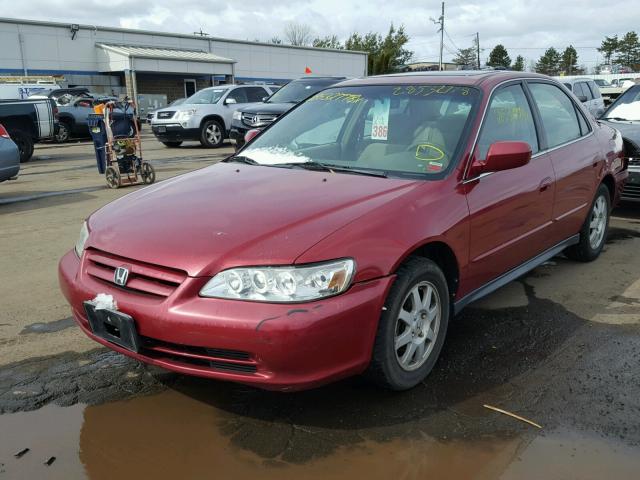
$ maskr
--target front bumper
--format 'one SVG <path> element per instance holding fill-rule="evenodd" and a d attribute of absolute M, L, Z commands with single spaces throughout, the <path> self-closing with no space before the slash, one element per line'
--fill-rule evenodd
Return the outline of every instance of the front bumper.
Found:
<path fill-rule="evenodd" d="M 200 140 L 200 128 L 185 128 L 178 124 L 160 124 L 152 123 L 151 126 L 153 133 L 160 142 L 171 142 L 193 140 Z"/>
<path fill-rule="evenodd" d="M 197 295 L 208 278 L 188 277 L 168 298 L 158 299 L 121 289 L 96 280 L 85 273 L 84 260 L 79 260 L 72 249 L 60 260 L 59 279 L 62 291 L 70 304 L 77 323 L 89 337 L 119 352 L 147 363 L 185 374 L 238 382 L 273 390 L 302 390 L 363 372 L 369 363 L 380 313 L 393 277 L 386 277 L 353 285 L 346 294 L 303 304 L 278 304 L 202 298 Z M 114 295 L 119 310 L 132 316 L 147 348 L 134 353 L 95 336 L 90 330 L 83 308 L 83 301 L 93 299 L 99 292 Z"/>
<path fill-rule="evenodd" d="M 240 127 L 233 124 L 230 129 L 229 136 L 231 140 L 236 142 L 241 145 L 245 143 L 244 140 L 246 134 L 249 130 L 248 128 Z"/>

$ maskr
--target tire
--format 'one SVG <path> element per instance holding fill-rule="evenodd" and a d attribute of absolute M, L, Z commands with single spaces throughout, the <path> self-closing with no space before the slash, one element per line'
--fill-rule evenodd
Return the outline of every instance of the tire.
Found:
<path fill-rule="evenodd" d="M 121 185 L 121 176 L 117 169 L 113 167 L 107 167 L 105 174 L 105 179 L 108 187 L 112 189 L 118 189 Z"/>
<path fill-rule="evenodd" d="M 17 146 L 19 151 L 20 157 L 20 162 L 23 163 L 28 162 L 31 158 L 33 154 L 34 150 L 34 143 L 32 137 L 28 134 L 22 131 L 17 130 L 15 131 L 9 132 L 10 137 L 14 142 Z"/>
<path fill-rule="evenodd" d="M 173 141 L 169 142 L 160 142 L 164 145 L 169 148 L 176 148 L 181 146 L 183 142 L 181 141 Z"/>
<path fill-rule="evenodd" d="M 217 148 L 223 145 L 225 135 L 224 134 L 224 128 L 218 120 L 207 120 L 202 124 L 200 135 L 200 142 L 204 147 L 213 148 Z"/>
<path fill-rule="evenodd" d="M 152 165 L 147 162 L 143 162 L 140 168 L 140 174 L 142 178 L 144 184 L 150 184 L 154 183 L 156 178 L 155 171 Z"/>
<path fill-rule="evenodd" d="M 566 256 L 574 260 L 584 262 L 589 262 L 595 260 L 600 254 L 604 246 L 607 236 L 609 224 L 611 202 L 608 188 L 602 183 L 597 191 L 588 214 L 580 231 L 580 239 L 578 244 L 568 247 L 565 251 Z"/>
<path fill-rule="evenodd" d="M 59 127 L 58 132 L 55 137 L 56 142 L 59 143 L 63 143 L 67 142 L 70 138 L 71 130 L 70 125 L 65 122 L 61 121 L 59 123 Z"/>
<path fill-rule="evenodd" d="M 419 257 L 411 257 L 397 270 L 397 277 L 389 292 L 379 322 L 373 349 L 371 362 L 365 375 L 372 381 L 382 387 L 397 391 L 410 389 L 424 380 L 433 368 L 440 354 L 446 335 L 450 310 L 449 292 L 446 278 L 438 266 L 431 260 Z M 414 291 L 420 301 L 416 305 Z M 420 358 L 419 354 L 421 348 L 424 353 Z"/>

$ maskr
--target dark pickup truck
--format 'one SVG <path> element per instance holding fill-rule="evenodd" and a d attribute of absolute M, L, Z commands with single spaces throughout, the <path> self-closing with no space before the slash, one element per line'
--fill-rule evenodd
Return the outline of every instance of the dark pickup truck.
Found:
<path fill-rule="evenodd" d="M 20 154 L 20 162 L 27 162 L 31 157 L 34 150 L 34 144 L 42 140 L 54 137 L 56 133 L 56 119 L 57 109 L 53 100 L 49 99 L 28 99 L 26 100 L 0 100 L 0 122 L 7 130 L 11 138 L 18 147 Z"/>

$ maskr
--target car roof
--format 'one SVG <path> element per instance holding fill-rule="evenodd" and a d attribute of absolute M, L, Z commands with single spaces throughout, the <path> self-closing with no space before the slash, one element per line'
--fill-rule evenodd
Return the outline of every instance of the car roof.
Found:
<path fill-rule="evenodd" d="M 348 80 L 340 83 L 339 86 L 382 85 L 404 84 L 408 83 L 415 84 L 432 84 L 436 83 L 441 84 L 463 85 L 483 87 L 491 86 L 504 81 L 522 79 L 551 79 L 547 76 L 535 73 L 504 70 L 466 70 L 462 71 L 436 71 L 432 72 L 426 71 L 401 73 L 373 76 L 364 78 Z"/>
<path fill-rule="evenodd" d="M 563 83 L 569 83 L 573 84 L 579 82 L 584 82 L 593 81 L 593 79 L 585 77 L 581 77 L 577 78 L 565 79 L 560 78 L 560 81 Z"/>

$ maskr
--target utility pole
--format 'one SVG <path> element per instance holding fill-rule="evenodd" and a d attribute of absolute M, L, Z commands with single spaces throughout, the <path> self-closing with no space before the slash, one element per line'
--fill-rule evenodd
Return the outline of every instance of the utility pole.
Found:
<path fill-rule="evenodd" d="M 434 24 L 439 25 L 439 29 L 437 30 L 440 34 L 440 43 L 439 66 L 439 70 L 442 71 L 443 69 L 443 56 L 444 34 L 444 18 L 445 4 L 446 3 L 442 2 L 442 9 L 441 16 L 437 20 L 430 16 L 430 19 Z"/>
<path fill-rule="evenodd" d="M 479 34 L 479 32 L 476 32 L 476 38 L 477 56 L 477 60 L 478 70 L 480 70 L 481 69 L 480 56 Z"/>
<path fill-rule="evenodd" d="M 440 71 L 444 70 L 443 65 L 443 54 L 444 32 L 445 10 L 445 4 L 446 3 L 442 2 L 442 7 L 440 19 L 440 31 L 441 35 L 440 42 L 439 68 Z"/>

